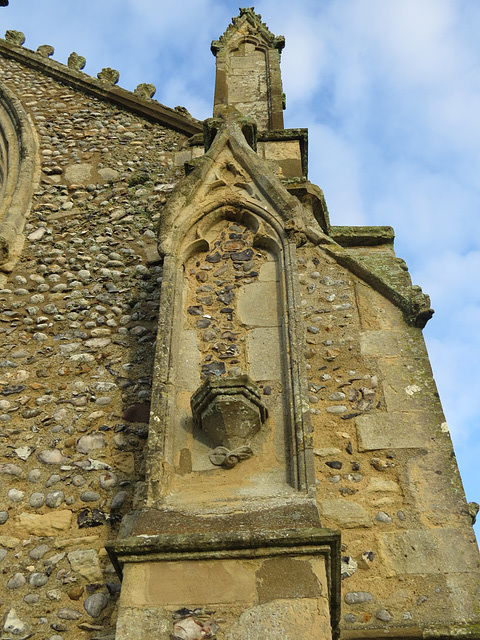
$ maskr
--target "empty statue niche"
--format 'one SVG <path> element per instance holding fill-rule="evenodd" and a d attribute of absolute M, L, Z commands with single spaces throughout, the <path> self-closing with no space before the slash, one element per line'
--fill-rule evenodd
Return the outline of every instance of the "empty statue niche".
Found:
<path fill-rule="evenodd" d="M 284 373 L 282 363 L 284 348 L 283 296 L 278 261 L 268 243 L 255 241 L 259 236 L 265 239 L 265 234 L 258 234 L 259 222 L 250 213 L 233 210 L 217 216 L 210 214 L 209 225 L 205 221 L 196 230 L 196 239 L 184 265 L 184 280 L 182 326 L 179 333 L 179 354 L 177 374 L 175 465 L 181 475 L 190 472 L 223 474 L 222 483 L 233 484 L 239 489 L 243 481 L 245 494 L 250 491 L 258 496 L 258 486 L 264 486 L 267 493 L 280 490 L 291 491 L 288 481 L 288 443 L 283 393 Z M 234 412 L 242 414 L 232 423 Z"/>

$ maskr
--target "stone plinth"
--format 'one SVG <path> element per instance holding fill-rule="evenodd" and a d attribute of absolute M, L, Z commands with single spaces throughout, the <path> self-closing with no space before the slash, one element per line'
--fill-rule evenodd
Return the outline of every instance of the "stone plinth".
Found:
<path fill-rule="evenodd" d="M 133 537 L 109 546 L 109 553 L 118 570 L 124 572 L 116 636 L 117 640 L 143 640 L 153 635 L 160 640 L 183 636 L 179 631 L 187 629 L 205 633 L 197 637 L 214 637 L 215 632 L 230 640 L 268 638 L 272 640 L 308 640 L 320 637 L 329 640 L 336 637 L 339 611 L 339 570 L 340 537 L 338 533 L 322 529 L 307 529 L 255 534 L 154 536 Z"/>

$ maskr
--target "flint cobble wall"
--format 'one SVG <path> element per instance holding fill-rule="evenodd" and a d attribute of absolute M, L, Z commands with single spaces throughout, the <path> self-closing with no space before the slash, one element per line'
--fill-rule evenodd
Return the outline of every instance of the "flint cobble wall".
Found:
<path fill-rule="evenodd" d="M 115 607 L 120 585 L 104 549 L 105 541 L 115 538 L 122 515 L 136 506 L 142 495 L 142 451 L 146 439 L 159 294 L 162 278 L 153 229 L 161 207 L 180 175 L 173 157 L 185 136 L 74 91 L 13 61 L 0 60 L 0 80 L 19 97 L 31 117 L 40 145 L 41 175 L 25 230 L 26 241 L 20 259 L 12 272 L 1 276 L 0 293 L 0 557 L 3 576 L 0 598 L 4 630 L 23 638 L 30 633 L 53 640 L 113 635 Z"/>

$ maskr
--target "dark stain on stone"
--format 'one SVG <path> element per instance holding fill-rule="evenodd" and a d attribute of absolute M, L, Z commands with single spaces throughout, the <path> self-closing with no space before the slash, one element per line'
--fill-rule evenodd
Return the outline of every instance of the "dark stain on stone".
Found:
<path fill-rule="evenodd" d="M 258 604 L 263 604 L 278 599 L 316 598 L 321 595 L 320 585 L 308 561 L 285 557 L 267 559 L 256 573 L 256 587 Z"/>
<path fill-rule="evenodd" d="M 192 466 L 191 453 L 186 447 L 180 451 L 180 457 L 178 470 L 181 475 L 184 475 L 192 472 Z"/>
<path fill-rule="evenodd" d="M 125 408 L 122 418 L 128 422 L 147 423 L 149 422 L 150 410 L 150 404 L 135 403 Z"/>

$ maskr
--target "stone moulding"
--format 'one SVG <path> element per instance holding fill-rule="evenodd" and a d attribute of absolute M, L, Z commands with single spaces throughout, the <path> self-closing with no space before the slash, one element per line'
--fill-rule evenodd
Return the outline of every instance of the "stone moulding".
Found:
<path fill-rule="evenodd" d="M 318 528 L 305 529 L 246 531 L 235 533 L 135 536 L 108 543 L 106 549 L 121 581 L 123 576 L 123 568 L 127 563 L 193 561 L 204 560 L 245 559 L 280 556 L 310 556 L 323 555 L 326 560 L 329 599 L 330 621 L 333 640 L 338 640 L 341 608 L 341 580 L 340 576 L 341 548 L 340 531 Z"/>
<path fill-rule="evenodd" d="M 0 88 L 0 199 L 0 269 L 4 271 L 11 271 L 16 260 L 19 256 L 23 245 L 23 238 L 22 234 L 26 219 L 29 213 L 34 189 L 39 179 L 39 171 L 38 144 L 34 129 L 28 116 L 21 103 L 9 89 L 1 83 Z"/>

